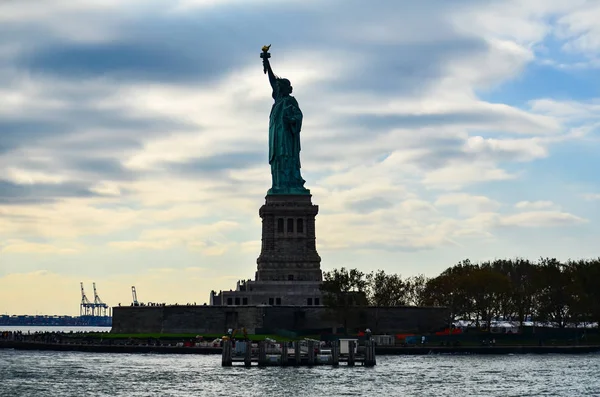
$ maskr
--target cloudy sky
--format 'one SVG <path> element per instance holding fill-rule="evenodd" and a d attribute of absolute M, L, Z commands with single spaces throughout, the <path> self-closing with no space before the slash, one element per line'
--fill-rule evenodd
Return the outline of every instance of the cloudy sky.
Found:
<path fill-rule="evenodd" d="M 268 116 L 272 101 L 259 56 L 261 46 L 270 42 L 274 72 L 290 79 L 305 117 L 302 134 L 303 175 L 320 210 L 317 220 L 318 247 L 324 271 L 343 266 L 432 277 L 459 260 L 550 256 L 562 259 L 599 256 L 600 229 L 600 33 L 600 2 L 592 0 L 368 0 L 5 0 L 0 3 L 0 313 L 78 313 L 80 280 L 90 292 L 94 280 L 101 298 L 111 305 L 131 303 L 130 287 L 135 284 L 141 301 L 206 303 L 210 290 L 234 288 L 236 279 L 253 277 L 260 240 L 259 208 L 270 185 L 267 145 Z"/>

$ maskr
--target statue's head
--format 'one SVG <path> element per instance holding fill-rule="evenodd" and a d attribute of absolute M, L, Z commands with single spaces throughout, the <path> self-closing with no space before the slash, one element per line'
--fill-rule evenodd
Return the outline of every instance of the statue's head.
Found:
<path fill-rule="evenodd" d="M 277 81 L 278 88 L 280 95 L 288 95 L 292 93 L 293 87 L 292 88 L 291 83 L 288 79 L 282 78 L 278 78 Z"/>

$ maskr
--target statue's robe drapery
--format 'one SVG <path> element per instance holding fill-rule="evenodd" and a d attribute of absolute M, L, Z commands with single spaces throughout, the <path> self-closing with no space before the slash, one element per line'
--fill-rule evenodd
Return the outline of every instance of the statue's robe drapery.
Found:
<path fill-rule="evenodd" d="M 272 181 L 273 183 L 269 193 L 274 194 L 307 194 L 309 191 L 303 187 L 305 182 L 302 178 L 300 171 L 300 134 L 303 116 L 295 97 L 287 96 L 276 96 L 274 105 L 271 110 L 269 128 L 269 164 L 271 165 Z"/>

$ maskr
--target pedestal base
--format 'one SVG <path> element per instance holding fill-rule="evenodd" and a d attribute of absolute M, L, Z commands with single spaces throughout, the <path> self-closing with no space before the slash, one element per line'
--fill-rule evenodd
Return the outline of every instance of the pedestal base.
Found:
<path fill-rule="evenodd" d="M 258 268 L 256 274 L 256 281 L 322 281 L 322 273 L 320 267 L 320 257 L 316 251 L 315 218 L 318 212 L 318 206 L 312 204 L 310 194 L 301 194 L 297 195 L 267 195 L 265 204 L 261 207 L 259 213 L 262 219 L 262 243 L 261 254 L 257 260 Z"/>

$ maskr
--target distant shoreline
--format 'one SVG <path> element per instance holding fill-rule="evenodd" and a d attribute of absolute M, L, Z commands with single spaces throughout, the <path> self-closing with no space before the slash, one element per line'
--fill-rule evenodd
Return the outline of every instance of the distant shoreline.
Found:
<path fill-rule="evenodd" d="M 581 345 L 577 346 L 450 346 L 387 347 L 381 346 L 376 348 L 376 355 L 381 356 L 447 354 L 458 355 L 462 354 L 481 355 L 533 354 L 587 354 L 600 352 L 600 345 Z M 222 350 L 220 347 L 188 347 L 166 346 L 120 345 L 80 344 L 31 342 L 0 341 L 0 349 L 51 351 L 72 351 L 96 353 L 145 353 L 168 354 L 193 354 L 212 355 L 221 354 Z"/>

